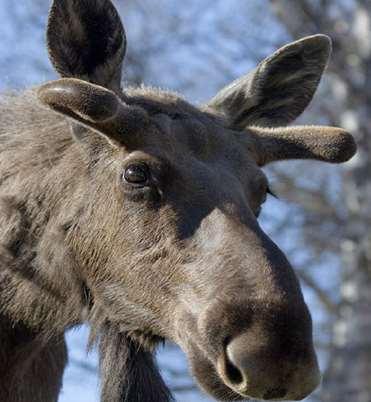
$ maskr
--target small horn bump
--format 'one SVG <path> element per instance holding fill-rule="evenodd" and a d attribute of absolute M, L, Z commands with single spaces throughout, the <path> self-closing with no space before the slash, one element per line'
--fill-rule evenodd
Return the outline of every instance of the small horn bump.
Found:
<path fill-rule="evenodd" d="M 79 123 L 96 131 L 101 135 L 109 139 L 112 144 L 118 146 L 123 145 L 127 147 L 135 147 L 140 137 L 148 126 L 150 120 L 148 115 L 145 110 L 138 106 L 128 105 L 122 101 L 113 91 L 91 83 L 77 79 L 71 78 L 65 78 L 45 84 L 38 89 L 38 97 L 42 103 L 57 112 L 71 118 Z"/>
<path fill-rule="evenodd" d="M 327 159 L 333 162 L 340 163 L 345 162 L 349 160 L 354 156 L 357 151 L 357 146 L 353 136 L 345 130 L 338 128 L 333 128 L 332 131 L 333 131 L 330 138 L 328 138 L 328 147 L 324 150 L 326 150 Z"/>
<path fill-rule="evenodd" d="M 73 117 L 75 116 L 94 123 L 98 122 L 102 123 L 116 115 L 120 104 L 120 101 L 114 93 L 102 87 L 75 79 L 62 79 L 57 81 L 51 82 L 44 85 L 38 90 L 38 96 L 42 103 L 59 112 L 66 113 Z"/>
<path fill-rule="evenodd" d="M 299 126 L 297 127 L 281 127 L 275 128 L 253 127 L 249 127 L 248 131 L 255 141 L 256 147 L 256 158 L 259 165 L 264 165 L 274 161 L 290 159 L 313 159 L 333 163 L 340 163 L 348 161 L 356 153 L 357 147 L 353 136 L 343 129 L 334 127 L 316 126 Z"/>

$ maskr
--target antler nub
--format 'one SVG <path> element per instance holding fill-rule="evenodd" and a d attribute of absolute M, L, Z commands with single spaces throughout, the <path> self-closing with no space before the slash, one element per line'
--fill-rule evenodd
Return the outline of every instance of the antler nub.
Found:
<path fill-rule="evenodd" d="M 144 110 L 138 107 L 127 105 L 113 92 L 103 87 L 80 80 L 71 78 L 69 79 L 62 79 L 47 83 L 39 88 L 38 92 L 38 96 L 41 102 L 57 112 L 67 116 L 97 131 L 106 137 L 116 145 L 126 145 L 133 141 L 134 136 L 138 131 L 143 129 L 148 121 L 148 115 Z"/>
<path fill-rule="evenodd" d="M 255 140 L 256 146 L 256 158 L 259 165 L 264 165 L 274 161 L 290 159 L 313 159 L 333 163 L 341 163 L 350 159 L 356 152 L 357 148 L 353 136 L 341 128 L 321 126 L 294 126 L 292 127 L 264 128 L 265 127 L 249 127 L 248 132 L 252 135 Z"/>

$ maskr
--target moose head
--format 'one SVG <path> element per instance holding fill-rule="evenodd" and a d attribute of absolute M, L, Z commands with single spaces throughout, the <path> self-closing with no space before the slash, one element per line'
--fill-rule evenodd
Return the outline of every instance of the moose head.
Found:
<path fill-rule="evenodd" d="M 225 400 L 252 398 L 267 400 L 299 400 L 308 395 L 319 383 L 320 375 L 313 346 L 311 318 L 292 267 L 282 252 L 263 231 L 258 222 L 259 213 L 269 191 L 268 181 L 261 167 L 275 161 L 293 159 L 313 159 L 334 163 L 345 162 L 356 152 L 353 138 L 341 128 L 308 126 L 287 126 L 303 112 L 311 100 L 328 61 L 332 44 L 325 35 L 310 36 L 289 44 L 261 62 L 255 70 L 223 89 L 205 105 L 193 106 L 174 93 L 146 88 L 121 88 L 121 74 L 126 46 L 124 30 L 117 11 L 109 0 L 54 0 L 50 15 L 47 38 L 50 58 L 61 79 L 43 85 L 37 92 L 43 105 L 68 118 L 70 132 L 81 155 L 81 174 L 88 179 L 80 198 L 84 208 L 69 229 L 65 240 L 75 256 L 85 285 L 91 295 L 91 315 L 102 322 L 101 362 L 104 401 L 167 400 L 168 396 L 151 356 L 152 349 L 164 339 L 177 343 L 187 355 L 192 372 L 200 386 L 215 398 Z"/>

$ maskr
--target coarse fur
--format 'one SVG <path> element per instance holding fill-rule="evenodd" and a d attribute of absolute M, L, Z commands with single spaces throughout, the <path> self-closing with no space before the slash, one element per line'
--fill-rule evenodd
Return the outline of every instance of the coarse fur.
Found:
<path fill-rule="evenodd" d="M 316 387 L 319 378 L 317 362 L 313 348 L 311 319 L 293 270 L 281 251 L 260 228 L 257 218 L 268 191 L 267 179 L 260 167 L 273 161 L 294 158 L 310 158 L 330 162 L 344 162 L 356 152 L 353 138 L 342 129 L 326 127 L 284 127 L 302 113 L 314 94 L 330 53 L 330 40 L 322 35 L 305 38 L 286 46 L 261 63 L 256 70 L 226 88 L 207 104 L 196 108 L 176 94 L 146 87 L 121 89 L 121 69 L 126 47 L 125 33 L 119 17 L 110 0 L 54 0 L 48 27 L 49 56 L 62 79 L 23 92 L 3 95 L 0 100 L 0 400 L 4 402 L 57 402 L 67 357 L 64 334 L 67 329 L 88 322 L 92 330 L 91 341 L 100 340 L 101 402 L 166 402 L 172 398 L 159 373 L 153 357 L 154 348 L 166 339 L 178 343 L 187 355 L 193 375 L 202 388 L 219 400 L 240 400 L 247 397 L 269 400 L 302 399 Z"/>

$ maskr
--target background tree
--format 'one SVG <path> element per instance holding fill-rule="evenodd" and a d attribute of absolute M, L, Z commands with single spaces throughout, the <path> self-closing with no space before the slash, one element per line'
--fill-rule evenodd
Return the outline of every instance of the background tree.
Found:
<path fill-rule="evenodd" d="M 320 32 L 328 34 L 334 40 L 333 55 L 326 84 L 326 90 L 319 99 L 321 115 L 333 124 L 338 124 L 349 129 L 356 135 L 359 148 L 358 156 L 344 169 L 340 178 L 342 189 L 340 198 L 330 203 L 331 209 L 335 213 L 326 213 L 328 199 L 315 198 L 321 212 L 314 214 L 304 212 L 307 223 L 306 238 L 310 244 L 317 248 L 321 244 L 332 245 L 334 254 L 341 257 L 341 280 L 339 286 L 339 298 L 333 313 L 330 358 L 329 365 L 325 375 L 322 396 L 324 401 L 338 401 L 366 402 L 371 400 L 371 220 L 371 37 L 371 0 L 339 1 L 318 1 L 300 0 L 295 2 L 286 0 L 281 1 L 271 0 L 272 7 L 291 35 L 295 37 Z M 332 228 L 331 232 L 325 231 L 324 226 Z"/>

